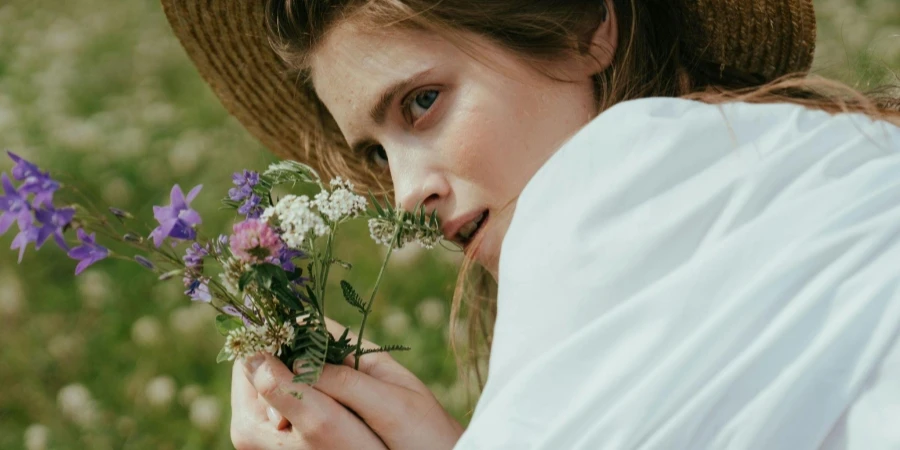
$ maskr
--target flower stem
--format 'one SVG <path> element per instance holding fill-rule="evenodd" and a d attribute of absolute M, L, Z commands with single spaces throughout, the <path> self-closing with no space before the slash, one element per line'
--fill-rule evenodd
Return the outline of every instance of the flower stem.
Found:
<path fill-rule="evenodd" d="M 396 244 L 403 227 L 398 225 L 397 227 L 381 267 L 369 300 L 366 305 L 366 310 L 361 321 L 360 330 L 358 334 L 355 356 L 354 369 L 358 370 L 360 358 L 362 354 L 362 344 L 366 321 L 372 310 L 372 306 L 376 293 L 381 282 L 389 259 Z"/>

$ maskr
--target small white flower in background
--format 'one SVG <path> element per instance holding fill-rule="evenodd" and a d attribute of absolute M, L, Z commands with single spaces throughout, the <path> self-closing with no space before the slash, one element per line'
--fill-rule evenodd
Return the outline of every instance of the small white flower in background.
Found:
<path fill-rule="evenodd" d="M 181 389 L 178 395 L 179 403 L 184 406 L 188 407 L 198 398 L 202 395 L 202 389 L 200 386 L 193 384 L 185 386 Z"/>
<path fill-rule="evenodd" d="M 383 316 L 381 326 L 389 334 L 393 336 L 402 336 L 408 332 L 410 324 L 409 316 L 404 311 L 395 309 Z"/>
<path fill-rule="evenodd" d="M 286 195 L 273 207 L 266 208 L 262 214 L 261 220 L 271 223 L 272 218 L 278 220 L 277 224 L 282 230 L 282 238 L 289 247 L 297 249 L 302 248 L 305 239 L 310 232 L 318 236 L 323 236 L 329 232 L 329 228 L 322 217 L 315 213 L 311 208 L 312 204 L 307 196 Z"/>
<path fill-rule="evenodd" d="M 169 406 L 175 396 L 176 388 L 175 380 L 168 376 L 162 375 L 151 379 L 147 384 L 145 390 L 145 395 L 150 405 L 159 408 L 164 408 Z"/>
<path fill-rule="evenodd" d="M 27 427 L 24 433 L 24 444 L 26 450 L 46 450 L 49 439 L 49 428 L 41 424 L 32 424 Z"/>
<path fill-rule="evenodd" d="M 198 428 L 210 431 L 216 429 L 219 423 L 221 412 L 221 408 L 217 398 L 210 396 L 200 396 L 191 403 L 189 415 L 191 422 Z"/>
<path fill-rule="evenodd" d="M 320 191 L 315 197 L 312 204 L 314 206 L 332 222 L 338 222 L 344 219 L 355 217 L 366 211 L 367 202 L 366 198 L 353 193 L 353 183 L 344 180 L 340 177 L 337 177 L 330 182 L 333 189 L 331 193 L 325 190 Z"/>
<path fill-rule="evenodd" d="M 57 403 L 63 415 L 77 424 L 83 427 L 89 427 L 96 423 L 98 413 L 96 404 L 89 391 L 86 387 L 80 384 L 74 383 L 64 387 L 58 392 L 57 399 Z"/>
<path fill-rule="evenodd" d="M 151 316 L 145 316 L 140 318 L 133 324 L 131 332 L 132 340 L 137 344 L 146 347 L 154 346 L 161 341 L 163 332 L 161 325 L 157 319 Z"/>
<path fill-rule="evenodd" d="M 430 297 L 423 300 L 420 303 L 416 308 L 416 316 L 421 324 L 431 327 L 438 327 L 444 323 L 446 311 L 444 302 L 437 298 Z"/>
<path fill-rule="evenodd" d="M 11 273 L 4 273 L 0 280 L 0 316 L 15 316 L 20 312 L 24 297 L 22 285 L 18 277 Z"/>
<path fill-rule="evenodd" d="M 47 352 L 58 361 L 76 360 L 80 357 L 84 343 L 82 338 L 76 335 L 60 334 L 50 339 L 47 345 Z"/>
<path fill-rule="evenodd" d="M 176 174 L 181 175 L 191 173 L 204 160 L 204 155 L 210 146 L 208 138 L 200 133 L 192 131 L 182 133 L 170 150 L 167 159 L 170 167 Z"/>
<path fill-rule="evenodd" d="M 85 306 L 94 309 L 100 309 L 107 301 L 109 297 L 112 284 L 109 276 L 104 272 L 100 270 L 88 270 L 76 278 L 77 289 Z"/>

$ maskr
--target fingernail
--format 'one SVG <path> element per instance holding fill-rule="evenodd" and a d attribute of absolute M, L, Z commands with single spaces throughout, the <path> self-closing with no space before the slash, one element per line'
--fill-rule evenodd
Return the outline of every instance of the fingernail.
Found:
<path fill-rule="evenodd" d="M 267 415 L 270 421 L 275 422 L 273 423 L 279 424 L 281 420 L 281 414 L 276 411 L 273 407 L 269 406 L 268 408 L 267 406 Z"/>
<path fill-rule="evenodd" d="M 265 358 L 260 352 L 256 354 L 244 359 L 244 365 L 246 370 L 251 374 L 255 372 L 260 365 L 261 365 Z"/>

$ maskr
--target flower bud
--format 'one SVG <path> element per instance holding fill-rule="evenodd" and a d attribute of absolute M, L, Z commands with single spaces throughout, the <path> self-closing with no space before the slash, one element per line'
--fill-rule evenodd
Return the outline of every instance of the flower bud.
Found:
<path fill-rule="evenodd" d="M 148 259 L 140 255 L 135 255 L 134 259 L 137 263 L 146 268 L 152 270 L 156 269 L 155 268 L 154 264 Z"/>
<path fill-rule="evenodd" d="M 181 269 L 175 269 L 177 270 L 172 270 L 161 275 L 157 278 L 161 281 L 165 281 L 179 275 L 183 272 Z"/>
<path fill-rule="evenodd" d="M 113 207 L 109 207 L 109 211 L 116 217 L 120 219 L 133 219 L 134 217 L 133 215 L 128 212 L 118 208 Z"/>

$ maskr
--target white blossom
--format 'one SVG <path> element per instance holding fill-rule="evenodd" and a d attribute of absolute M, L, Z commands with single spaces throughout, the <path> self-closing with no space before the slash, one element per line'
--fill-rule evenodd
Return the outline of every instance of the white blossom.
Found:
<path fill-rule="evenodd" d="M 27 450 L 46 450 L 49 438 L 49 428 L 41 424 L 33 424 L 28 426 L 24 433 L 24 445 Z"/>
<path fill-rule="evenodd" d="M 281 237 L 289 247 L 297 249 L 302 248 L 305 240 L 310 232 L 317 236 L 322 236 L 328 233 L 329 229 L 322 217 L 311 209 L 312 204 L 307 196 L 286 195 L 273 207 L 266 208 L 261 216 L 261 220 L 271 223 L 272 218 L 276 220 L 278 225 L 282 229 Z"/>
<path fill-rule="evenodd" d="M 432 248 L 442 239 L 442 235 L 439 230 L 433 230 L 428 227 L 424 227 L 407 222 L 402 225 L 404 229 L 395 247 L 396 249 L 403 248 L 407 243 L 415 242 L 426 248 Z M 375 242 L 383 245 L 390 246 L 398 225 L 390 220 L 381 218 L 373 218 L 368 221 L 370 236 Z"/>
<path fill-rule="evenodd" d="M 210 431 L 215 430 L 218 426 L 221 414 L 221 408 L 217 398 L 210 396 L 200 396 L 191 403 L 189 415 L 191 422 L 198 428 Z"/>
<path fill-rule="evenodd" d="M 420 302 L 416 309 L 416 316 L 420 323 L 430 327 L 438 327 L 444 323 L 446 316 L 446 312 L 445 303 L 439 299 L 431 297 L 433 298 L 427 298 Z"/>
<path fill-rule="evenodd" d="M 387 246 L 390 246 L 396 229 L 396 225 L 388 220 L 377 218 L 373 218 L 368 221 L 368 225 L 371 237 L 376 243 Z"/>
<path fill-rule="evenodd" d="M 407 333 L 410 327 L 410 322 L 408 314 L 401 310 L 397 310 L 395 309 L 383 317 L 381 325 L 387 333 L 393 336 L 401 336 Z"/>
<path fill-rule="evenodd" d="M 364 212 L 367 205 L 367 201 L 365 197 L 352 193 L 353 185 L 348 181 L 344 181 L 342 178 L 338 177 L 331 181 L 331 186 L 335 189 L 330 193 L 325 190 L 320 191 L 315 197 L 312 203 L 323 214 L 332 222 L 337 222 L 343 219 L 354 217 Z"/>
<path fill-rule="evenodd" d="M 57 393 L 57 402 L 62 414 L 74 422 L 84 427 L 89 427 L 95 423 L 98 415 L 96 403 L 92 397 L 90 392 L 85 386 L 76 383 L 65 386 Z"/>
<path fill-rule="evenodd" d="M 288 322 L 275 326 L 258 327 L 255 331 L 259 336 L 265 352 L 266 352 L 280 357 L 282 346 L 287 344 L 293 341 L 295 333 L 294 327 Z"/>
<path fill-rule="evenodd" d="M 15 316 L 19 313 L 24 302 L 24 293 L 20 279 L 10 272 L 0 276 L 0 316 Z"/>
<path fill-rule="evenodd" d="M 168 407 L 175 395 L 176 389 L 175 381 L 169 376 L 162 375 L 154 378 L 148 382 L 145 388 L 145 395 L 149 403 L 153 406 L 159 408 L 163 408 Z"/>
<path fill-rule="evenodd" d="M 265 349 L 265 345 L 260 335 L 255 328 L 240 327 L 230 331 L 226 337 L 224 345 L 224 350 L 227 355 L 229 361 L 245 358 L 253 355 Z"/>
<path fill-rule="evenodd" d="M 161 341 L 163 332 L 162 327 L 158 320 L 156 318 L 149 316 L 139 318 L 133 325 L 131 332 L 132 339 L 136 344 L 147 347 L 153 346 L 157 344 Z"/>

